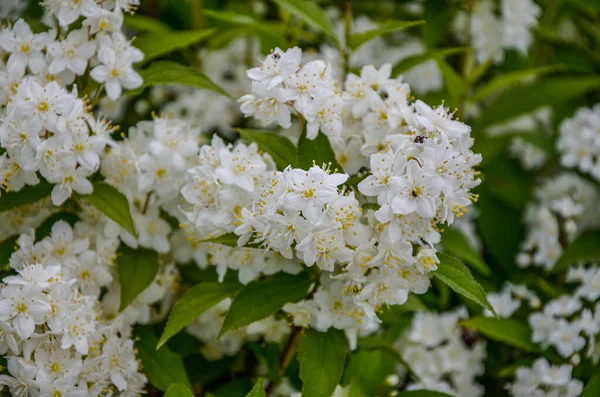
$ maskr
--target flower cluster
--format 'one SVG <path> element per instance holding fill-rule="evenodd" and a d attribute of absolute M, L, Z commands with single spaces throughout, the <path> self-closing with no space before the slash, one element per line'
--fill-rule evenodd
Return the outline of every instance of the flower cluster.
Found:
<path fill-rule="evenodd" d="M 596 105 L 591 108 L 582 108 L 578 110 L 572 118 L 567 119 L 560 124 L 560 135 L 557 141 L 557 148 L 561 156 L 561 164 L 568 168 L 575 168 L 584 173 L 590 174 L 595 180 L 600 180 L 600 105 Z"/>
<path fill-rule="evenodd" d="M 491 0 L 477 1 L 471 13 L 467 18 L 467 13 L 460 13 L 455 21 L 455 28 L 457 35 L 462 41 L 472 43 L 478 63 L 484 63 L 490 61 L 497 63 L 504 61 L 504 49 L 514 49 L 526 55 L 527 51 L 533 40 L 531 31 L 538 23 L 538 19 L 541 14 L 541 8 L 532 0 L 502 0 L 500 8 L 501 15 L 496 17 L 495 2 Z"/>
<path fill-rule="evenodd" d="M 583 231 L 591 227 L 597 220 L 595 204 L 598 198 L 598 193 L 594 186 L 576 174 L 565 172 L 547 181 L 535 190 L 536 201 L 530 204 L 525 211 L 525 222 L 527 226 L 527 235 L 522 247 L 522 251 L 517 258 L 518 266 L 527 267 L 531 265 L 552 269 L 562 253 L 562 247 L 570 242 Z"/>
<path fill-rule="evenodd" d="M 51 199 L 55 205 L 61 205 L 72 193 L 89 194 L 94 189 L 87 178 L 98 170 L 102 153 L 112 131 L 105 122 L 92 115 L 89 95 L 92 89 L 96 89 L 95 100 L 103 87 L 109 98 L 116 99 L 121 95 L 122 87 L 130 89 L 139 87 L 143 81 L 131 65 L 143 58 L 142 52 L 132 46 L 120 31 L 123 23 L 123 11 L 129 11 L 138 3 L 134 1 L 98 2 L 87 0 L 77 2 L 43 1 L 46 14 L 44 22 L 49 26 L 58 26 L 46 32 L 33 33 L 29 25 L 22 19 L 0 30 L 0 50 L 7 60 L 0 68 L 0 100 L 2 119 L 0 126 L 0 145 L 7 151 L 0 156 L 0 188 L 17 191 L 25 185 L 39 184 L 38 172 L 46 181 L 55 184 Z M 83 16 L 80 29 L 72 29 L 74 22 Z"/>
<path fill-rule="evenodd" d="M 513 397 L 547 397 L 551 396 L 572 397 L 576 397 L 580 396 L 583 389 L 583 382 L 576 379 L 572 379 L 572 366 L 567 364 L 558 366 L 552 365 L 544 358 L 538 358 L 533 364 L 531 368 L 527 367 L 519 367 L 516 372 L 516 381 L 506 386 Z"/>
<path fill-rule="evenodd" d="M 46 264 L 32 263 L 19 266 L 16 275 L 5 277 L 0 288 L 0 319 L 2 323 L 0 351 L 7 358 L 9 375 L 0 375 L 0 385 L 8 387 L 12 395 L 83 396 L 106 395 L 118 390 L 122 396 L 137 396 L 143 392 L 147 378 L 138 371 L 139 365 L 136 358 L 129 327 L 105 319 L 96 304 L 96 297 L 82 293 L 80 279 L 70 277 L 73 272 L 55 261 L 57 255 L 55 250 Z M 83 247 L 80 240 L 64 247 L 70 250 L 63 259 L 67 261 Z M 61 233 L 56 233 L 55 238 L 66 238 Z"/>
<path fill-rule="evenodd" d="M 407 390 L 427 389 L 464 397 L 478 397 L 483 395 L 484 388 L 475 381 L 475 377 L 483 373 L 484 368 L 483 361 L 486 355 L 485 342 L 478 340 L 476 335 L 460 326 L 458 322 L 468 317 L 468 313 L 465 308 L 460 307 L 453 311 L 438 314 L 422 312 L 417 313 L 413 319 L 409 330 L 396 342 L 395 346 L 414 373 L 417 379 L 407 385 Z"/>
<path fill-rule="evenodd" d="M 186 215 L 192 237 L 198 241 L 233 232 L 239 236 L 239 246 L 251 244 L 265 248 L 288 262 L 299 260 L 309 267 L 316 266 L 324 272 L 313 299 L 285 307 L 295 324 L 325 330 L 332 326 L 346 330 L 352 341 L 360 333 L 376 329 L 377 313 L 385 305 L 405 303 L 409 292 L 424 293 L 429 285 L 429 273 L 436 269 L 437 257 L 433 245 L 441 241 L 437 224 L 452 224 L 475 198 L 469 190 L 479 183 L 474 168 L 481 158 L 469 150 L 472 143 L 469 127 L 458 121 L 443 106 L 433 109 L 422 102 L 408 103 L 409 87 L 399 78 L 391 80 L 389 64 L 378 70 L 371 66 L 364 67 L 360 76 L 349 75 L 343 91 L 330 74 L 329 64 L 316 60 L 301 66 L 301 50 L 295 48 L 284 52 L 277 49 L 257 68 L 249 69 L 248 74 L 253 80 L 253 93 L 241 98 L 243 112 L 268 123 L 276 121 L 283 127 L 290 126 L 293 111 L 306 121 L 306 136 L 311 140 L 322 130 L 337 148 L 351 146 L 361 152 L 362 163 L 371 165 L 370 175 L 360 182 L 355 192 L 347 187 L 348 175 L 329 169 L 329 165 L 315 164 L 307 170 L 290 166 L 278 172 L 268 155 L 259 153 L 256 144 L 225 145 L 220 138 L 214 137 L 211 145 L 200 147 L 198 166 L 189 169 L 189 183 L 182 188 L 182 195 L 191 206 Z M 261 273 L 254 263 L 253 276 Z M 345 168 L 356 168 L 345 162 Z M 362 209 L 366 202 L 370 209 Z"/>
<path fill-rule="evenodd" d="M 540 300 L 535 293 L 523 285 L 517 285 L 510 283 L 506 283 L 500 292 L 488 293 L 487 296 L 489 302 L 492 306 L 498 317 L 505 318 L 509 318 L 522 306 L 523 302 L 527 301 L 529 306 L 534 309 L 538 309 L 541 304 Z M 488 309 L 484 312 L 486 316 L 492 317 L 493 315 Z"/>

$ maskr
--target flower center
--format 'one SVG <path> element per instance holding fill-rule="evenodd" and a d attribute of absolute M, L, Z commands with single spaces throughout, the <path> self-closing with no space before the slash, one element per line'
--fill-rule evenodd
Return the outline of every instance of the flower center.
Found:
<path fill-rule="evenodd" d="M 16 309 L 19 314 L 22 314 L 26 312 L 28 308 L 26 304 L 22 302 L 18 304 L 17 303 Z"/>
<path fill-rule="evenodd" d="M 49 107 L 49 104 L 45 101 L 43 101 L 38 104 L 37 108 L 40 112 L 44 112 L 48 111 Z"/>

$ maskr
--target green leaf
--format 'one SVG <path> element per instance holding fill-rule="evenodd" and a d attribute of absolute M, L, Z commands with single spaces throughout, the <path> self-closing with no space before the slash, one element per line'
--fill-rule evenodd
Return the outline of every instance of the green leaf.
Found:
<path fill-rule="evenodd" d="M 552 65 L 537 68 L 533 68 L 500 74 L 486 83 L 476 90 L 474 94 L 468 100 L 474 103 L 477 103 L 485 99 L 489 96 L 523 82 L 533 77 L 564 69 L 564 65 Z"/>
<path fill-rule="evenodd" d="M 412 68 L 432 59 L 443 59 L 448 56 L 464 52 L 469 48 L 467 47 L 454 47 L 452 48 L 443 49 L 437 50 L 433 50 L 420 54 L 411 56 L 404 59 L 394 66 L 392 70 L 392 76 L 396 76 L 409 70 Z"/>
<path fill-rule="evenodd" d="M 35 241 L 37 242 L 50 235 L 52 227 L 56 222 L 60 221 L 64 221 L 68 223 L 71 227 L 80 219 L 76 214 L 69 212 L 59 212 L 47 217 L 35 231 Z"/>
<path fill-rule="evenodd" d="M 403 397 L 455 397 L 453 396 L 448 394 L 435 391 L 427 390 L 413 390 L 409 391 L 405 391 L 401 392 L 396 396 Z"/>
<path fill-rule="evenodd" d="M 12 254 L 15 250 L 17 241 L 20 235 L 13 235 L 0 242 L 0 267 L 4 266 L 9 264 L 10 258 Z"/>
<path fill-rule="evenodd" d="M 227 10 L 219 10 L 205 9 L 203 11 L 205 15 L 216 20 L 232 24 L 241 25 L 253 25 L 258 23 L 257 20 L 248 15 L 238 13 Z"/>
<path fill-rule="evenodd" d="M 326 332 L 321 332 L 311 329 L 306 330 L 300 343 L 297 355 L 300 368 L 300 377 L 303 382 L 302 392 L 302 396 L 311 397 L 330 397 L 339 383 L 343 372 L 348 348 L 346 337 L 342 331 L 331 328 Z"/>
<path fill-rule="evenodd" d="M 442 235 L 442 243 L 445 251 L 452 255 L 453 255 L 466 262 L 475 270 L 481 274 L 488 277 L 492 274 L 489 268 L 481 257 L 471 245 L 465 236 L 461 231 L 451 228 L 447 228 Z"/>
<path fill-rule="evenodd" d="M 264 389 L 264 385 L 262 379 L 259 378 L 255 384 L 252 390 L 247 395 L 247 397 L 266 397 L 266 394 Z"/>
<path fill-rule="evenodd" d="M 134 237 L 138 237 L 135 228 L 129 209 L 129 203 L 126 197 L 114 187 L 103 182 L 93 182 L 93 186 L 94 190 L 92 194 L 88 195 L 76 195 L 80 198 L 88 202 L 109 218 L 114 221 L 122 227 L 130 234 Z"/>
<path fill-rule="evenodd" d="M 480 333 L 491 339 L 519 349 L 526 352 L 539 352 L 539 350 L 531 341 L 531 330 L 528 324 L 519 321 L 514 319 L 505 318 L 476 317 L 461 321 L 462 326 L 476 330 Z"/>
<path fill-rule="evenodd" d="M 165 33 L 172 32 L 172 28 L 168 25 L 159 19 L 151 17 L 146 15 L 140 14 L 124 14 L 124 25 L 140 32 L 161 32 Z M 137 41 L 135 45 L 137 46 Z"/>
<path fill-rule="evenodd" d="M 26 186 L 17 192 L 13 191 L 9 191 L 8 193 L 4 193 L 0 195 L 0 212 L 5 212 L 21 206 L 34 203 L 50 195 L 54 186 L 42 180 L 39 184 L 31 186 Z"/>
<path fill-rule="evenodd" d="M 590 380 L 585 387 L 582 394 L 581 393 L 581 397 L 595 397 L 600 396 L 600 375 L 595 375 L 594 377 L 590 379 Z"/>
<path fill-rule="evenodd" d="M 203 30 L 177 31 L 155 31 L 144 34 L 138 37 L 135 41 L 134 45 L 144 53 L 144 58 L 143 62 L 145 63 L 175 51 L 184 49 L 214 34 L 215 29 L 205 29 Z"/>
<path fill-rule="evenodd" d="M 453 257 L 443 253 L 438 253 L 437 255 L 440 261 L 438 268 L 434 273 L 434 277 L 446 284 L 453 290 L 483 307 L 495 314 L 495 310 L 488 301 L 485 292 L 479 283 L 475 280 L 467 267 L 460 261 Z"/>
<path fill-rule="evenodd" d="M 167 390 L 163 397 L 194 397 L 194 395 L 191 391 L 185 384 L 181 383 L 172 383 Z"/>
<path fill-rule="evenodd" d="M 314 165 L 321 166 L 324 164 L 329 164 L 332 171 L 337 169 L 337 172 L 343 172 L 343 169 L 336 159 L 328 137 L 320 132 L 314 140 L 309 140 L 306 136 L 306 132 L 303 132 L 299 139 L 297 150 L 297 167 L 304 169 L 308 169 Z"/>
<path fill-rule="evenodd" d="M 449 101 L 450 103 L 446 105 L 452 108 L 458 106 L 462 98 L 466 91 L 466 87 L 465 83 L 462 78 L 447 62 L 442 59 L 438 58 L 436 61 L 441 72 L 444 80 L 445 88 L 449 96 Z"/>
<path fill-rule="evenodd" d="M 159 269 L 158 256 L 156 252 L 151 250 L 140 248 L 134 250 L 125 246 L 117 257 L 117 270 L 119 275 L 120 287 L 120 312 L 124 309 L 143 291 L 149 286 L 154 279 Z"/>
<path fill-rule="evenodd" d="M 135 331 L 137 338 L 136 347 L 138 351 L 138 356 L 143 366 L 143 371 L 152 385 L 160 391 L 167 391 L 172 384 L 181 383 L 191 390 L 191 385 L 188 379 L 181 357 L 169 350 L 167 346 L 163 346 L 160 350 L 156 350 L 157 339 L 149 330 L 138 327 Z"/>
<path fill-rule="evenodd" d="M 309 288 L 311 283 L 306 272 L 303 272 L 295 276 L 285 273 L 278 273 L 268 279 L 254 281 L 246 285 L 237 295 L 233 301 L 219 333 L 219 337 L 228 332 L 250 324 L 263 319 L 277 312 L 285 303 L 292 302 L 296 302 L 306 297 Z"/>
<path fill-rule="evenodd" d="M 182 85 L 204 90 L 210 90 L 225 96 L 230 97 L 228 93 L 222 88 L 214 83 L 203 73 L 183 65 L 170 61 L 155 61 L 148 68 L 139 72 L 144 81 L 143 86 L 132 92 L 135 94 L 140 93 L 143 88 L 152 86 L 163 85 Z"/>
<path fill-rule="evenodd" d="M 398 32 L 416 26 L 424 24 L 425 20 L 418 20 L 416 21 L 389 21 L 384 23 L 376 29 L 369 30 L 365 32 L 352 34 L 349 39 L 349 43 L 348 44 L 350 49 L 354 50 L 363 44 L 375 38 L 386 34 Z"/>
<path fill-rule="evenodd" d="M 487 106 L 476 123 L 473 127 L 474 130 L 481 130 L 491 125 L 512 119 L 523 114 L 531 112 L 543 106 L 550 105 L 555 105 L 569 101 L 582 95 L 590 91 L 600 89 L 600 77 L 590 76 L 583 77 L 557 77 L 539 80 L 530 84 L 517 86 L 505 92 Z"/>
<path fill-rule="evenodd" d="M 559 260 L 551 271 L 553 274 L 567 269 L 569 265 L 579 262 L 594 262 L 600 259 L 600 230 L 596 229 L 596 230 L 587 231 L 578 237 L 569 245 L 565 248 Z"/>
<path fill-rule="evenodd" d="M 159 348 L 163 345 L 173 336 L 179 332 L 205 311 L 228 297 L 232 296 L 241 288 L 240 284 L 231 282 L 225 283 L 204 283 L 198 284 L 191 288 L 180 300 L 176 302 L 171 311 L 166 325 L 158 343 L 157 348 Z"/>
<path fill-rule="evenodd" d="M 323 9 L 315 2 L 307 0 L 273 0 L 278 6 L 303 20 L 314 28 L 325 33 L 336 42 L 336 45 L 340 43 L 335 33 L 334 26 Z"/>
<path fill-rule="evenodd" d="M 378 386 L 383 384 L 388 376 L 395 373 L 397 361 L 397 356 L 390 351 L 380 348 L 375 349 L 360 349 L 351 355 L 347 366 L 344 372 L 344 383 L 348 383 L 354 381 L 361 389 L 367 395 L 371 396 L 378 395 Z"/>
<path fill-rule="evenodd" d="M 199 242 L 214 243 L 219 244 L 231 247 L 238 247 L 237 240 L 238 242 L 239 236 L 232 232 L 215 237 L 203 240 Z"/>
<path fill-rule="evenodd" d="M 265 131 L 237 128 L 239 129 L 235 129 L 243 139 L 252 142 L 256 142 L 260 150 L 268 153 L 273 159 L 279 170 L 283 170 L 289 165 L 296 168 L 296 149 L 293 143 L 287 138 L 271 131 Z"/>

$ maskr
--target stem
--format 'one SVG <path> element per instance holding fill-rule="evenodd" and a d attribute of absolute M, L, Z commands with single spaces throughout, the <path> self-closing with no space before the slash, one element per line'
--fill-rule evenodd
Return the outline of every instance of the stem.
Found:
<path fill-rule="evenodd" d="M 153 192 L 151 191 L 147 194 L 146 199 L 144 205 L 142 209 L 142 214 L 144 214 L 145 215 L 148 209 L 150 200 L 151 197 Z"/>
<path fill-rule="evenodd" d="M 280 383 L 286 370 L 295 354 L 302 337 L 303 333 L 303 328 L 293 326 L 292 331 L 281 354 L 279 358 L 279 375 L 278 380 L 270 383 L 265 391 L 268 397 L 273 391 Z"/>
<path fill-rule="evenodd" d="M 92 109 L 94 109 L 98 103 L 100 99 L 100 93 L 103 86 L 102 84 L 98 84 L 98 85 L 94 94 L 93 99 L 91 99 L 91 105 Z"/>

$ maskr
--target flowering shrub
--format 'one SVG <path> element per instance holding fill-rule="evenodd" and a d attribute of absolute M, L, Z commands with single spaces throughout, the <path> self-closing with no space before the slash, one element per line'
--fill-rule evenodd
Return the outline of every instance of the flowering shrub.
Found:
<path fill-rule="evenodd" d="M 291 0 L 206 2 L 117 0 L 6 0 L 0 4 L 0 201 L 0 394 L 24 397 L 150 396 L 335 396 L 478 397 L 483 396 L 588 397 L 600 395 L 600 271 L 599 192 L 600 170 L 600 58 L 600 9 L 593 1 L 489 0 L 376 2 Z"/>

